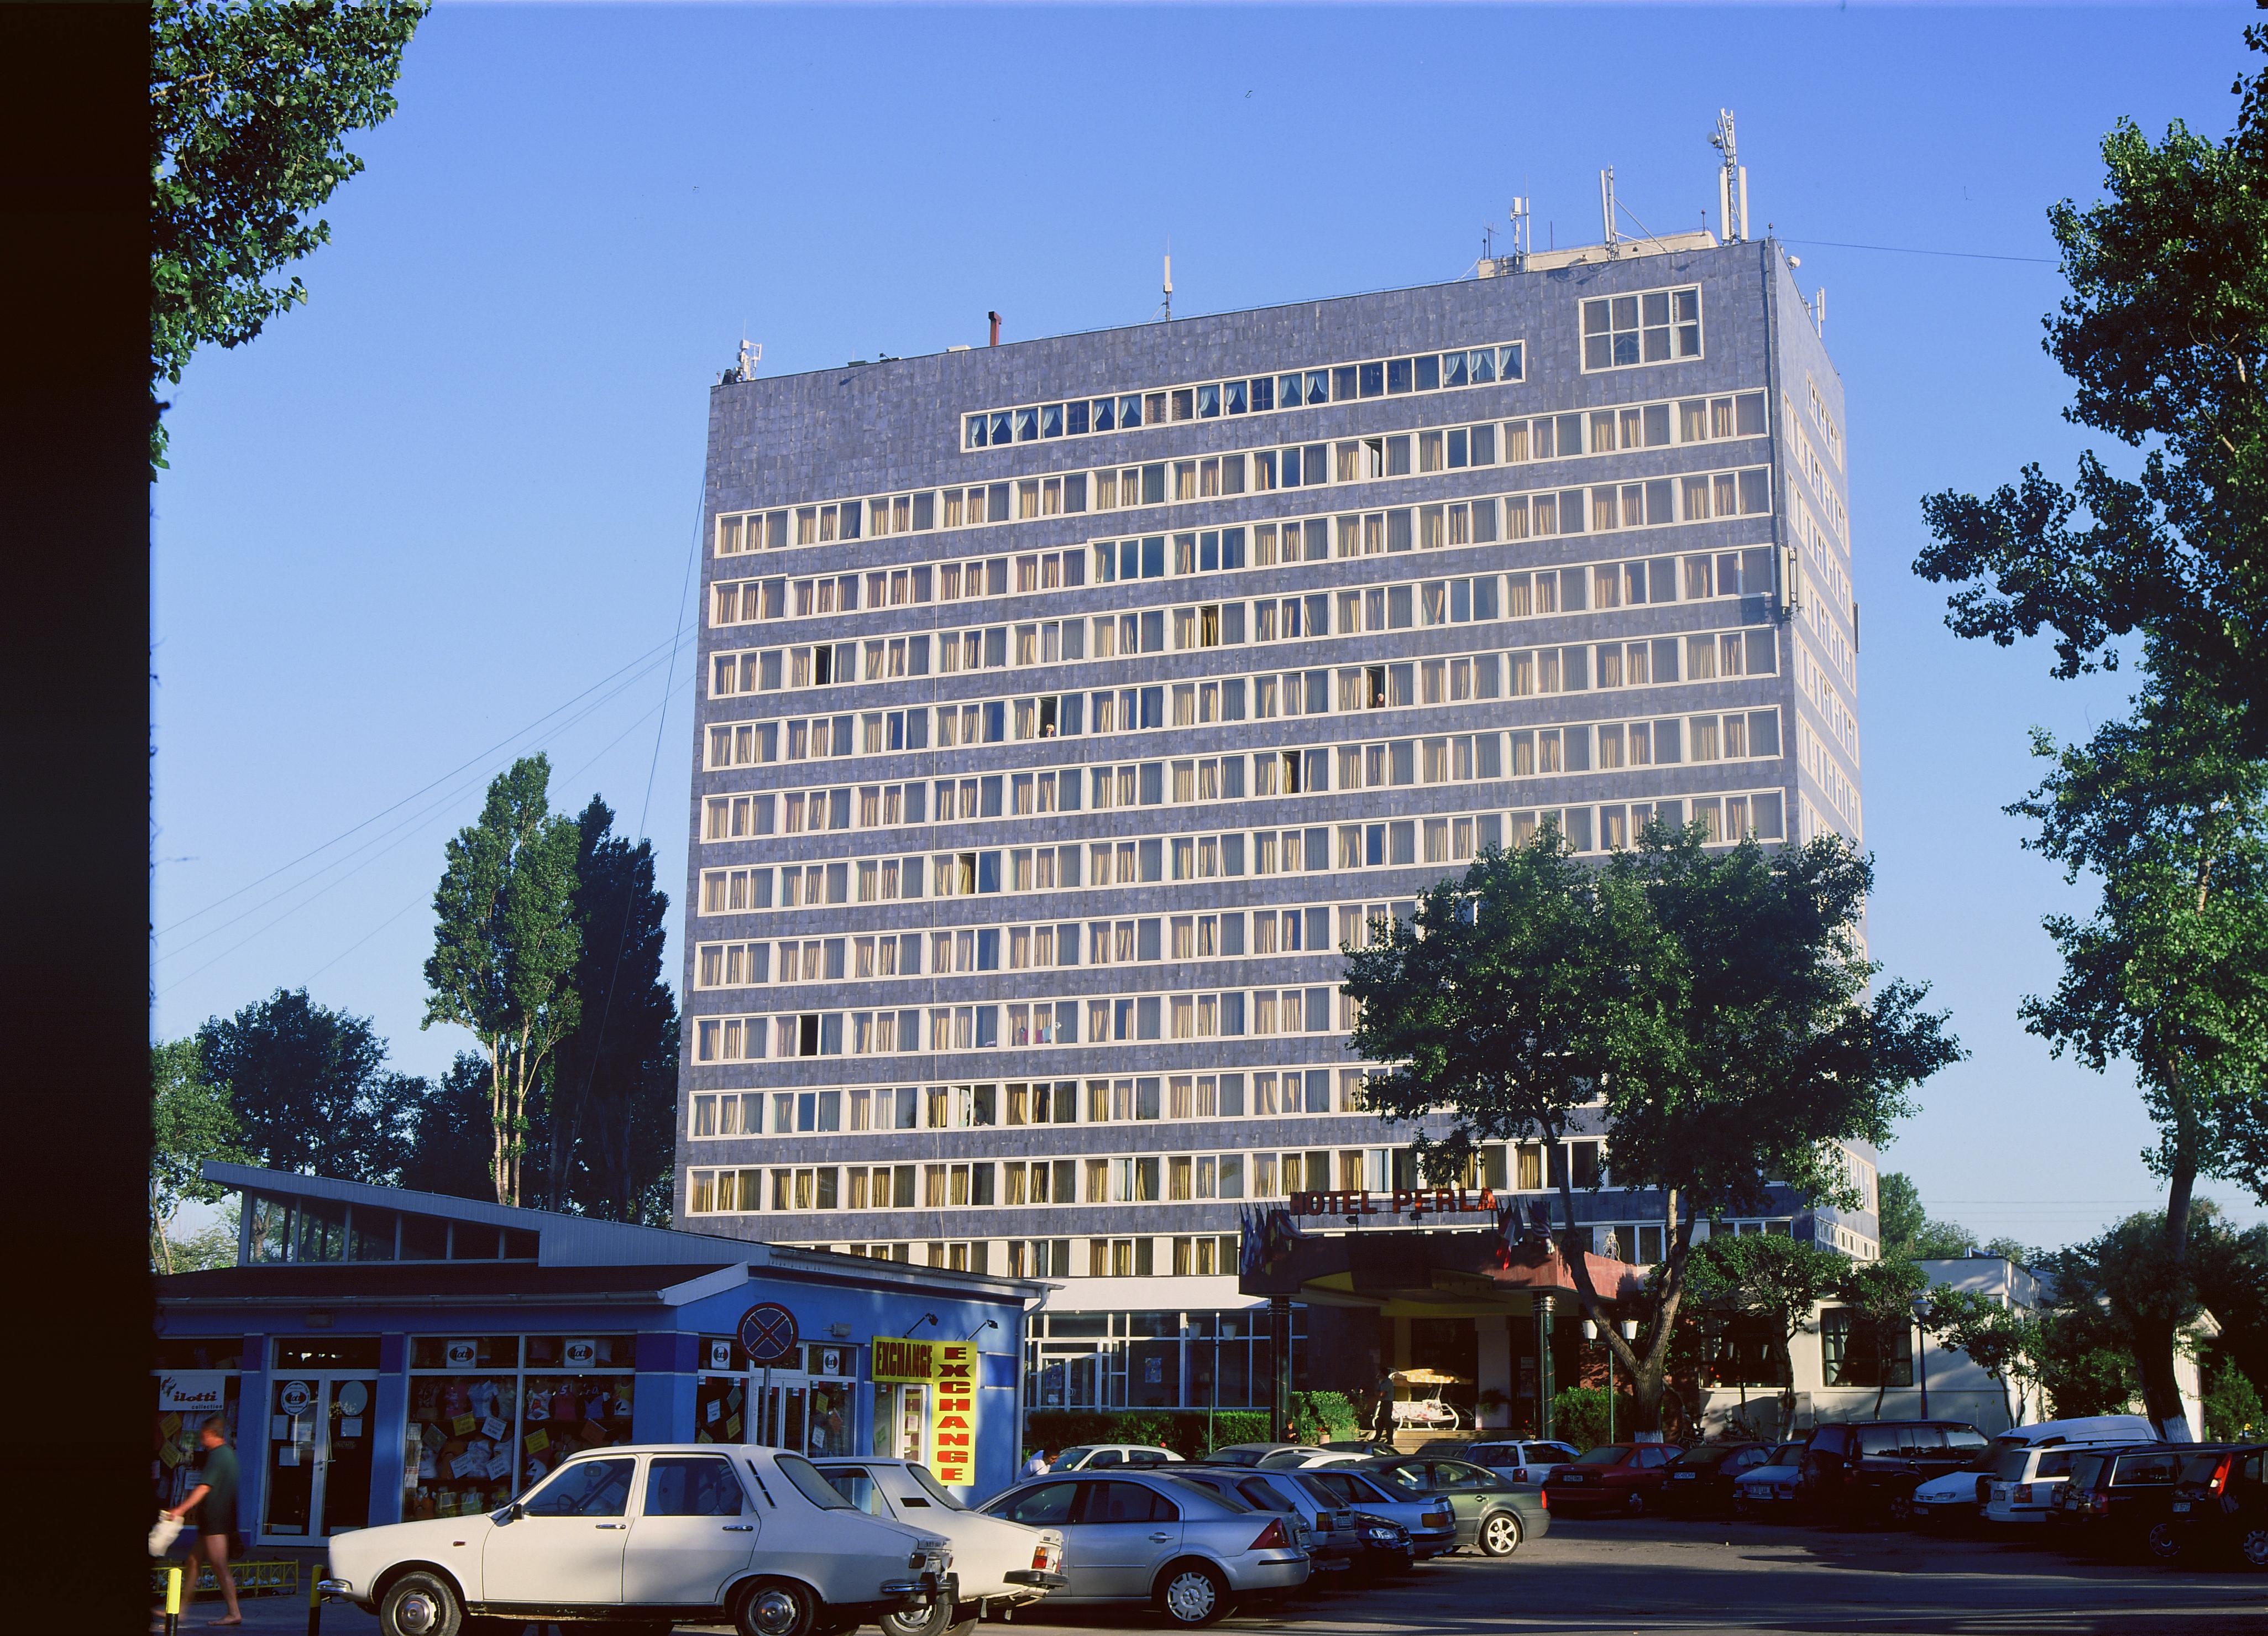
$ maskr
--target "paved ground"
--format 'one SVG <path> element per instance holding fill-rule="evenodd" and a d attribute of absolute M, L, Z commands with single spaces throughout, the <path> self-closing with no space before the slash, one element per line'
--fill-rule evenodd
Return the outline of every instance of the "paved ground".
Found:
<path fill-rule="evenodd" d="M 1285 1628 L 1310 1636 L 1491 1636 L 1502 1632 L 1566 1632 L 1588 1636 L 1679 1636 L 1685 1632 L 1830 1632 L 1845 1636 L 2052 1636 L 2178 1632 L 2181 1636 L 2268 1635 L 2268 1576 L 2235 1572 L 2182 1573 L 2074 1560 L 2031 1544 L 1746 1524 L 1611 1520 L 1564 1522 L 1506 1563 L 1461 1556 L 1429 1563 L 1396 1584 L 1294 1600 L 1278 1613 L 1234 1618 L 1221 1628 L 1230 1635 Z M 1064 1611 L 985 1631 L 1092 1636 L 1116 1629 L 1156 1630 L 1140 1616 Z M 305 1605 L 271 1597 L 246 1603 L 246 1629 L 274 1636 L 306 1630 Z M 322 1616 L 323 1636 L 373 1636 L 376 1620 L 350 1607 L 328 1606 Z M 201 1601 L 183 1629 L 195 1630 L 219 1610 Z"/>

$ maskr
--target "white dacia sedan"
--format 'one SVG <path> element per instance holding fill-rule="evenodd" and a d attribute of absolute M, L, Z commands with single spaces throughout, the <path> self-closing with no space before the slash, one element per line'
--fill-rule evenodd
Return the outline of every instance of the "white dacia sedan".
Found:
<path fill-rule="evenodd" d="M 663 1636 L 676 1622 L 731 1622 L 743 1636 L 841 1636 L 865 1622 L 956 1602 L 951 1544 L 938 1533 L 866 1514 L 848 1502 L 805 1457 L 767 1447 L 704 1444 L 610 1448 L 574 1456 L 520 1500 L 497 1512 L 376 1527 L 334 1537 L 322 1591 L 376 1612 L 385 1636 L 466 1636 L 532 1622 L 600 1621 L 624 1636 Z"/>

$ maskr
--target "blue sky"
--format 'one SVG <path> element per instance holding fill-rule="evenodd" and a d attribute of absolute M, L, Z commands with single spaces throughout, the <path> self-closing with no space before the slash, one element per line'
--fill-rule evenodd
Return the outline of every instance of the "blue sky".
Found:
<path fill-rule="evenodd" d="M 1915 1174 L 1933 1207 L 1987 1233 L 2059 1243 L 2159 1197 L 2138 1155 L 2152 1135 L 2128 1080 L 2055 1061 L 2014 1020 L 2018 999 L 2055 981 L 2040 915 L 2081 903 L 1999 811 L 2033 781 L 2027 729 L 2079 735 L 2123 706 L 2124 679 L 2053 683 L 2044 649 L 1961 643 L 1942 627 L 1943 593 L 1912 578 L 1925 492 L 1999 483 L 2034 458 L 2065 474 L 2080 443 L 2038 325 L 2060 294 L 2043 210 L 2100 186 L 2096 142 L 2117 117 L 2224 132 L 2249 11 L 1594 10 L 842 10 L 442 7 L 409 48 L 395 119 L 352 144 L 369 166 L 327 209 L 335 241 L 301 267 L 313 299 L 247 348 L 199 357 L 174 396 L 172 468 L 156 489 L 158 1033 L 169 1037 L 284 985 L 374 1017 L 403 1069 L 438 1072 L 468 1036 L 418 1028 L 440 850 L 512 751 L 542 743 L 565 807 L 598 793 L 654 837 L 672 900 L 682 897 L 691 741 L 689 641 L 666 676 L 697 521 L 707 391 L 746 328 L 775 372 L 983 342 L 989 308 L 1013 338 L 1148 321 L 1168 239 L 1182 314 L 1458 277 L 1516 194 L 1535 201 L 1537 244 L 1597 239 L 1597 170 L 1613 164 L 1623 203 L 1653 232 L 1697 227 L 1715 197 L 1709 131 L 1720 105 L 1736 111 L 1755 224 L 1771 223 L 1830 297 L 1826 337 L 1848 388 L 1868 841 L 1880 866 L 1872 947 L 1891 971 L 1932 983 L 1974 1057 L 1935 1080 L 1885 1163 Z"/>

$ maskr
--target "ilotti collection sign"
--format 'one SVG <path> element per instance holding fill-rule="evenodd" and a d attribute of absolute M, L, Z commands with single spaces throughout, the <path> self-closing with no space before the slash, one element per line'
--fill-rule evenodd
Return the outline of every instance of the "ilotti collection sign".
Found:
<path fill-rule="evenodd" d="M 1491 1188 L 1484 1187 L 1474 1192 L 1461 1186 L 1454 1188 L 1402 1190 L 1374 1193 L 1367 1190 L 1294 1192 L 1288 1199 L 1289 1212 L 1295 1216 L 1329 1217 L 1415 1214 L 1494 1213 L 1498 1208 L 1498 1199 Z"/>
<path fill-rule="evenodd" d="M 872 1348 L 872 1376 L 876 1384 L 917 1384 L 930 1387 L 932 1425 L 930 1468 L 938 1480 L 948 1486 L 966 1486 L 974 1482 L 976 1352 L 973 1343 L 876 1337 Z"/>

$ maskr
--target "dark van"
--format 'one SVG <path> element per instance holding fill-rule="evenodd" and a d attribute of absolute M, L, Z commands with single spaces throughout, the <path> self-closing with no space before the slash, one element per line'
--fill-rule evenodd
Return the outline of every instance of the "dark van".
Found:
<path fill-rule="evenodd" d="M 1820 1426 L 1813 1433 L 1799 1466 L 1797 1500 L 1802 1508 L 1822 1520 L 1911 1522 L 1913 1491 L 1919 1484 L 1959 1469 L 1988 1448 L 1988 1439 L 1969 1423 L 1928 1420 L 1858 1421 Z"/>

